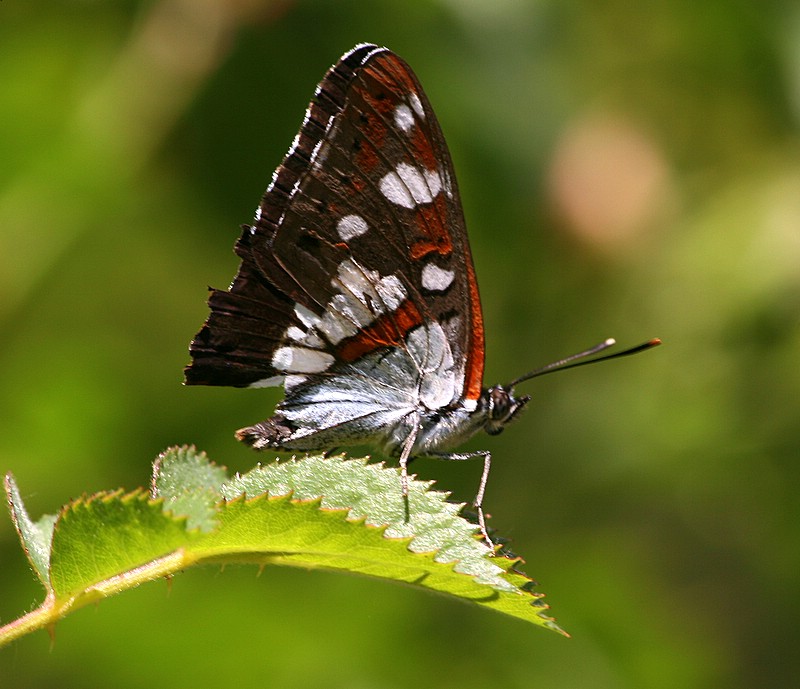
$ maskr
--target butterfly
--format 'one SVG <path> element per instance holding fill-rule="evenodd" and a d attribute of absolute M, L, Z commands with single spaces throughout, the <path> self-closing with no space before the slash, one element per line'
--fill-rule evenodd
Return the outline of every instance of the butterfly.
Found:
<path fill-rule="evenodd" d="M 370 445 L 399 460 L 403 496 L 408 496 L 407 466 L 418 455 L 454 460 L 483 458 L 483 471 L 474 503 L 482 536 L 491 547 L 482 507 L 491 461 L 489 451 L 452 452 L 481 429 L 495 436 L 519 415 L 531 397 L 515 395 L 514 387 L 521 381 L 564 366 L 613 344 L 613 340 L 502 385 L 483 386 L 484 332 L 480 298 L 452 161 L 436 116 L 415 74 L 405 61 L 384 47 L 360 43 L 331 67 L 318 86 L 299 131 L 262 198 L 252 225 L 246 225 L 234 249 L 242 262 L 229 290 L 210 290 L 210 315 L 190 345 L 191 362 L 185 369 L 185 384 L 249 387 L 284 386 L 285 395 L 271 418 L 237 431 L 237 438 L 258 450 L 323 451 L 354 445 Z M 653 346 L 651 341 L 614 357 Z"/>

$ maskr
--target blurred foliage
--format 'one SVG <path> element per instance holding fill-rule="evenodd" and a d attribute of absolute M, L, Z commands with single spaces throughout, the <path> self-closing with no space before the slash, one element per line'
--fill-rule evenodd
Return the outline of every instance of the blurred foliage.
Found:
<path fill-rule="evenodd" d="M 302 687 L 483 687 L 493 681 L 512 687 L 620 689 L 787 687 L 800 675 L 796 644 L 800 614 L 800 365 L 800 9 L 785 0 L 664 0 L 641 3 L 576 0 L 377 0 L 373 2 L 176 0 L 112 2 L 4 0 L 0 5 L 0 414 L 0 468 L 38 492 L 22 496 L 35 517 L 86 491 L 138 484 L 151 458 L 167 445 L 193 442 L 236 470 L 249 469 L 257 457 L 232 439 L 232 430 L 268 416 L 280 392 L 180 387 L 189 340 L 205 316 L 205 285 L 227 286 L 237 265 L 232 246 L 300 123 L 304 107 L 325 69 L 356 41 L 388 44 L 413 65 L 438 113 L 456 162 L 484 304 L 488 346 L 487 383 L 506 379 L 612 335 L 625 344 L 659 335 L 667 345 L 646 355 L 530 382 L 534 398 L 522 420 L 500 438 L 476 437 L 470 447 L 492 449 L 496 461 L 485 501 L 497 528 L 514 536 L 514 550 L 540 553 L 526 570 L 540 581 L 571 641 L 469 607 L 369 580 L 267 568 L 259 578 L 253 568 L 198 571 L 109 600 L 60 623 L 52 651 L 46 634 L 30 636 L 0 654 L 0 687 L 216 685 Z M 38 590 L 7 519 L 0 528 L 0 619 L 6 621 L 32 606 Z M 473 493 L 481 467 L 420 459 L 414 469 L 466 500 Z"/>

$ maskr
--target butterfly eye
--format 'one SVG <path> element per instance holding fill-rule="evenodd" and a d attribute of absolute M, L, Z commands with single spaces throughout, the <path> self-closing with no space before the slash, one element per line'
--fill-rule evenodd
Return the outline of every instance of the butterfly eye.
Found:
<path fill-rule="evenodd" d="M 522 408 L 526 405 L 530 398 L 529 396 L 514 398 L 512 390 L 501 386 L 496 386 L 486 391 L 487 413 L 486 432 L 491 435 L 497 435 L 502 432 L 507 424 L 514 419 Z"/>
<path fill-rule="evenodd" d="M 488 392 L 488 417 L 486 429 L 490 435 L 495 435 L 501 433 L 503 429 L 511 407 L 511 397 L 508 391 L 500 386 L 491 388 Z"/>

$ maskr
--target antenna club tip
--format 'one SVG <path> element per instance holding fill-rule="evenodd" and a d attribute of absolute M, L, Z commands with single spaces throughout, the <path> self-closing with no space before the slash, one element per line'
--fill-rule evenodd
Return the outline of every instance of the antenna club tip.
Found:
<path fill-rule="evenodd" d="M 603 344 L 607 347 L 610 347 L 617 343 L 615 338 L 608 338 L 606 339 L 605 339 Z"/>
<path fill-rule="evenodd" d="M 662 344 L 662 340 L 659 338 L 653 338 L 649 340 L 647 344 L 652 347 L 653 346 L 657 346 Z"/>

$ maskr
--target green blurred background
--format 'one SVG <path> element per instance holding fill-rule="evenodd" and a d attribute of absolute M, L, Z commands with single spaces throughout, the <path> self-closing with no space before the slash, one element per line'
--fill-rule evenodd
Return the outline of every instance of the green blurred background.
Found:
<path fill-rule="evenodd" d="M 571 640 L 480 609 L 386 583 L 325 573 L 248 567 L 195 570 L 83 609 L 58 624 L 55 644 L 41 631 L 0 651 L 0 687 L 401 687 L 738 688 L 797 686 L 800 582 L 800 366 L 800 6 L 790 1 L 437 0 L 58 2 L 2 1 L 0 11 L 0 471 L 14 471 L 33 516 L 52 511 L 85 491 L 147 484 L 150 460 L 168 444 L 195 443 L 232 470 L 246 470 L 258 459 L 231 432 L 269 415 L 281 392 L 181 387 L 188 342 L 206 316 L 206 285 L 227 286 L 238 264 L 231 248 L 300 124 L 304 106 L 327 67 L 358 41 L 389 45 L 414 67 L 439 115 L 456 163 L 481 288 L 487 327 L 487 383 L 503 381 L 612 335 L 625 345 L 660 335 L 666 346 L 638 357 L 543 378 L 524 387 L 535 396 L 522 420 L 499 438 L 477 437 L 468 447 L 492 449 L 495 462 L 486 500 L 494 527 L 511 538 Z M 7 517 L 0 519 L 0 621 L 7 622 L 42 600 Z M 465 500 L 473 495 L 480 466 L 419 460 L 414 469 Z"/>

